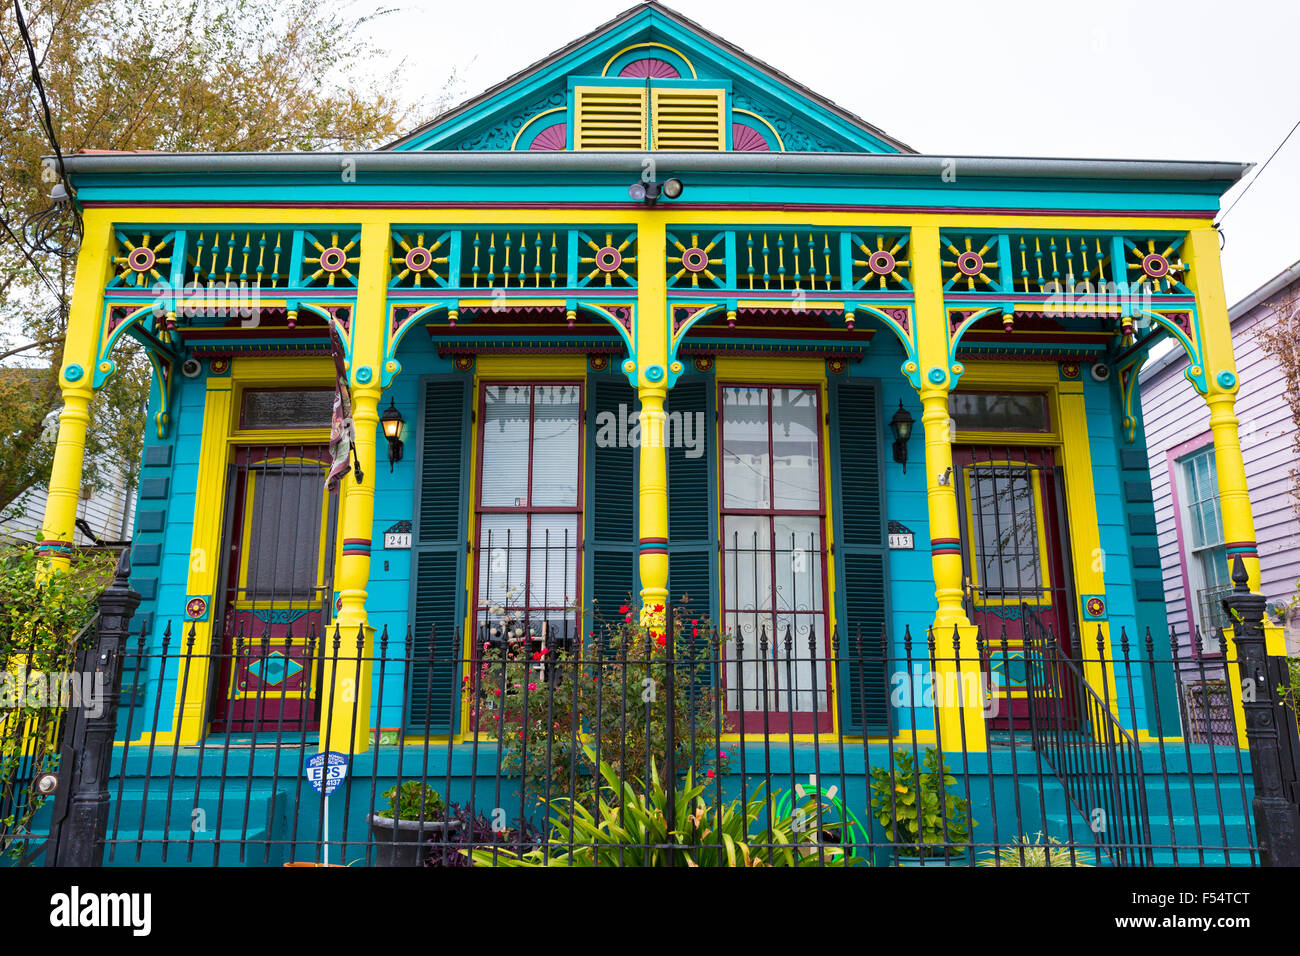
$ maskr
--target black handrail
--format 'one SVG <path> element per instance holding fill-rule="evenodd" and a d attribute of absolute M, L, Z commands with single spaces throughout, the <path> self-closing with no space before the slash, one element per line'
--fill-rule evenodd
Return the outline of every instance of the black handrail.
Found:
<path fill-rule="evenodd" d="M 1099 848 L 1117 865 L 1152 865 L 1151 835 L 1142 752 L 1135 738 L 1117 719 L 1109 681 L 1103 681 L 1102 696 L 1089 683 L 1079 662 L 1065 654 L 1051 628 L 1026 604 L 1022 604 L 1032 746 L 1048 761 L 1076 812 L 1084 818 Z M 1104 637 L 1098 628 L 1098 660 L 1106 664 Z"/>

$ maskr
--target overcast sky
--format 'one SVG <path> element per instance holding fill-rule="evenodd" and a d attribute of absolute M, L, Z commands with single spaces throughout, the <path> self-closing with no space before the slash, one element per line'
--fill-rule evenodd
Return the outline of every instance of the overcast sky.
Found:
<path fill-rule="evenodd" d="M 1179 3 L 1102 0 L 1089 2 L 841 2 L 830 0 L 675 0 L 668 5 L 924 153 L 1241 161 L 1262 164 L 1300 117 L 1300 3 L 1295 0 L 1183 0 Z M 466 95 L 476 94 L 632 6 L 630 0 L 478 0 L 397 0 L 400 12 L 379 22 L 379 40 L 407 58 L 411 77 L 428 77 L 436 88 L 452 64 L 462 71 Z M 1230 302 L 1239 299 L 1300 257 L 1300 130 L 1223 224 L 1225 282 Z M 1240 185 L 1225 197 L 1224 209 L 1242 189 Z"/>

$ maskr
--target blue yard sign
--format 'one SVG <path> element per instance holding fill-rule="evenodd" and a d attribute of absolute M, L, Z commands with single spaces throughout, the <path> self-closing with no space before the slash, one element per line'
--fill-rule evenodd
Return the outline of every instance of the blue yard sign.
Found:
<path fill-rule="evenodd" d="M 341 784 L 346 777 L 348 761 L 347 755 L 333 750 L 326 753 L 317 753 L 306 758 L 304 768 L 305 775 L 314 790 L 327 796 L 333 793 Z"/>

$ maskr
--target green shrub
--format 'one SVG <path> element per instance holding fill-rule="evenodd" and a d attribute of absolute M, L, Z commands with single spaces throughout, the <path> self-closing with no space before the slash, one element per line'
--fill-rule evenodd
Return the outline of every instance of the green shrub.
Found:
<path fill-rule="evenodd" d="M 998 851 L 989 851 L 977 864 L 982 867 L 1086 867 L 1092 865 L 1083 861 L 1076 850 L 1062 845 L 1058 839 L 1045 835 L 1041 831 L 1032 838 L 1022 834 L 1011 844 Z"/>
<path fill-rule="evenodd" d="M 112 554 L 77 555 L 67 570 L 44 568 L 31 545 L 4 544 L 0 546 L 0 814 L 0 850 L 16 858 L 24 853 L 31 821 L 47 798 L 31 790 L 28 782 L 58 768 L 57 733 L 66 707 L 65 698 L 49 692 L 53 684 L 46 675 L 63 675 L 74 671 L 79 642 L 96 638 L 88 626 L 94 620 L 98 595 L 111 578 Z"/>
<path fill-rule="evenodd" d="M 594 813 L 579 801 L 563 797 L 550 802 L 552 832 L 545 846 L 520 855 L 501 850 L 479 849 L 468 851 L 476 865 L 518 867 L 567 866 L 665 867 L 675 865 L 686 867 L 788 867 L 826 863 L 834 866 L 861 865 L 864 861 L 845 854 L 834 844 L 820 848 L 808 838 L 834 832 L 839 824 L 829 824 L 812 833 L 796 821 L 818 818 L 818 808 L 808 800 L 791 814 L 768 821 L 768 807 L 781 803 L 780 791 L 766 798 L 762 784 L 744 803 L 737 799 L 714 808 L 702 798 L 709 784 L 694 784 L 691 773 L 675 795 L 676 825 L 670 831 L 667 821 L 667 792 L 652 761 L 649 788 L 637 780 L 622 779 L 613 767 L 603 760 L 598 766 L 603 783 Z M 822 816 L 829 816 L 829 808 L 823 808 Z"/>
<path fill-rule="evenodd" d="M 410 780 L 388 789 L 382 796 L 387 802 L 387 808 L 382 815 L 395 820 L 430 820 L 441 819 L 446 808 L 443 798 L 437 791 L 422 781 Z"/>
<path fill-rule="evenodd" d="M 968 802 L 951 791 L 957 780 L 935 747 L 925 749 L 920 768 L 916 767 L 913 754 L 901 749 L 895 752 L 893 772 L 876 766 L 870 770 L 872 814 L 883 828 L 888 839 L 893 842 L 915 846 L 917 854 L 923 856 L 943 856 L 950 852 L 950 844 L 969 844 L 971 823 Z"/>

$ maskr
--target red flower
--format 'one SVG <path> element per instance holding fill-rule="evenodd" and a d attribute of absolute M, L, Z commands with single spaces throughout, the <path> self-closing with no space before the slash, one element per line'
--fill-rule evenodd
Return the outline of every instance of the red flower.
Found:
<path fill-rule="evenodd" d="M 494 696 L 500 697 L 500 689 L 498 688 L 493 690 Z"/>
<path fill-rule="evenodd" d="M 631 613 L 627 613 L 625 616 L 625 622 L 632 623 L 633 617 Z"/>
<path fill-rule="evenodd" d="M 693 624 L 691 625 L 698 625 L 698 619 L 692 619 L 691 623 Z"/>
<path fill-rule="evenodd" d="M 630 610 L 629 606 L 625 604 L 619 608 L 619 613 L 623 614 L 627 614 Z"/>
<path fill-rule="evenodd" d="M 534 652 L 532 656 L 532 660 L 536 661 L 541 660 L 543 654 L 539 651 L 540 652 Z"/>
<path fill-rule="evenodd" d="M 714 778 L 715 774 L 713 770 L 709 769 L 706 774 L 706 777 L 711 779 Z"/>
<path fill-rule="evenodd" d="M 698 637 L 699 633 L 699 629 L 697 628 L 693 628 L 692 631 L 692 636 Z"/>
<path fill-rule="evenodd" d="M 666 646 L 666 637 L 660 633 L 656 639 L 657 645 L 662 648 Z"/>
<path fill-rule="evenodd" d="M 660 613 L 664 610 L 664 606 L 665 605 L 661 604 L 654 605 L 652 610 L 656 613 Z"/>

